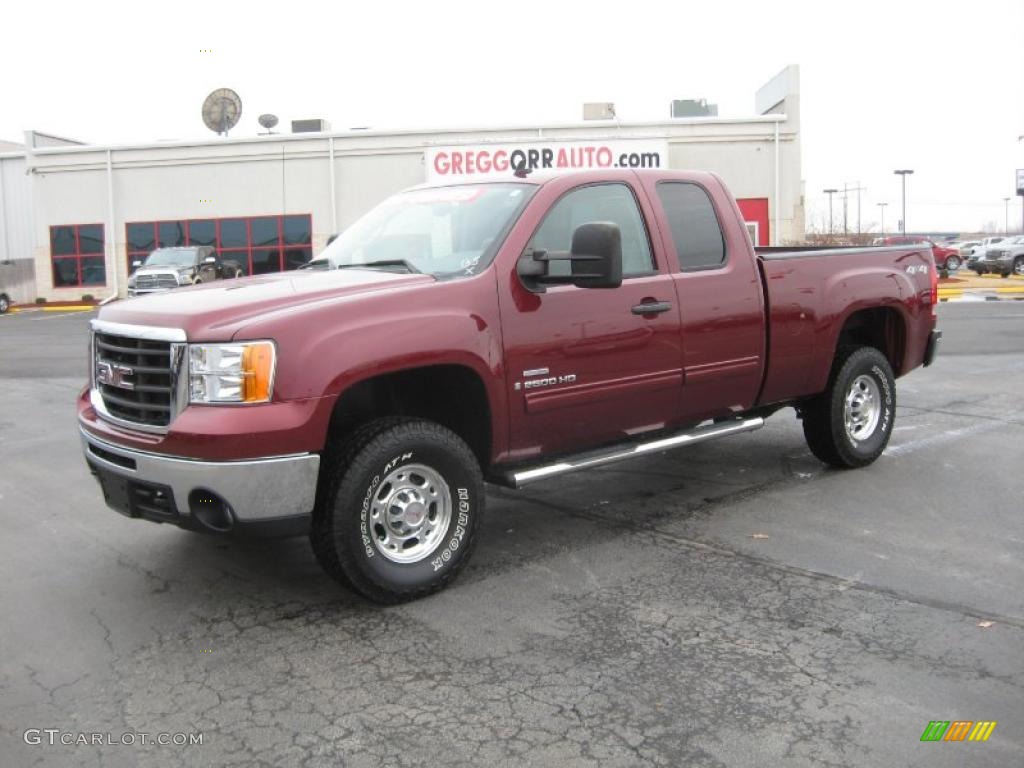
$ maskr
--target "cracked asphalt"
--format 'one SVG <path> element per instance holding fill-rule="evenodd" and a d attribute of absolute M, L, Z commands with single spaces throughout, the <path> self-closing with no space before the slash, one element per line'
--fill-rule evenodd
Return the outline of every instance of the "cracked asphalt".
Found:
<path fill-rule="evenodd" d="M 761 431 L 538 484 L 521 493 L 493 489 L 479 547 L 463 576 L 441 595 L 384 610 L 353 596 L 322 575 L 305 541 L 233 541 L 127 519 L 105 508 L 80 456 L 72 404 L 86 372 L 85 341 L 88 315 L 25 314 L 0 317 L 0 506 L 5 526 L 0 542 L 0 765 L 7 766 L 842 766 L 1004 766 L 1024 764 L 1024 440 L 1024 304 L 942 304 L 943 348 L 934 366 L 899 380 L 896 430 L 889 451 L 870 468 L 851 472 L 828 471 L 808 454 L 792 411 L 779 412 Z M 47 728 L 70 734 L 202 733 L 201 746 L 27 744 L 25 730 Z M 920 743 L 930 720 L 996 720 L 988 743 Z"/>

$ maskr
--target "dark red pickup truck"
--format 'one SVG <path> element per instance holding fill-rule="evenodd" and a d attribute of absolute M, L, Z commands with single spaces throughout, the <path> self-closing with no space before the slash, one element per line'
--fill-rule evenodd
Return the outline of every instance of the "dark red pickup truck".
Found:
<path fill-rule="evenodd" d="M 858 467 L 874 462 L 889 441 L 895 410 L 895 378 L 931 362 L 941 333 L 935 330 L 936 271 L 927 246 L 754 252 L 735 201 L 717 176 L 709 173 L 626 170 L 415 189 L 388 199 L 348 229 L 322 252 L 330 267 L 206 285 L 107 305 L 92 324 L 92 379 L 77 403 L 84 454 L 110 506 L 125 514 L 197 530 L 309 535 L 318 559 L 332 576 L 374 600 L 389 602 L 422 595 L 445 585 L 466 563 L 483 513 L 485 481 L 516 487 L 574 470 L 758 428 L 776 409 L 795 407 L 812 453 L 835 467 Z"/>

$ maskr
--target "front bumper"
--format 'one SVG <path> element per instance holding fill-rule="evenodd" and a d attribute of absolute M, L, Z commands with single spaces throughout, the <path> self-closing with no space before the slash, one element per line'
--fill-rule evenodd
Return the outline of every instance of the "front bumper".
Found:
<path fill-rule="evenodd" d="M 86 461 L 99 482 L 108 506 L 128 516 L 175 524 L 186 529 L 248 533 L 259 535 L 299 535 L 307 532 L 315 499 L 320 457 L 311 453 L 235 461 L 206 461 L 173 457 L 126 448 L 104 441 L 81 428 L 81 438 Z"/>
<path fill-rule="evenodd" d="M 931 365 L 936 354 L 939 343 L 942 337 L 942 330 L 932 330 L 930 334 L 926 347 L 925 354 L 923 361 L 923 366 L 927 367 Z"/>
<path fill-rule="evenodd" d="M 128 297 L 133 297 L 166 292 L 174 289 L 169 287 L 138 289 L 129 287 L 127 290 Z"/>

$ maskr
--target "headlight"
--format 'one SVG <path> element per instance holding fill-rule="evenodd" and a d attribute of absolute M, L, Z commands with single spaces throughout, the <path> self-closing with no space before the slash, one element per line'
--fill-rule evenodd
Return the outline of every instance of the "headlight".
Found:
<path fill-rule="evenodd" d="M 269 402 L 271 398 L 276 359 L 275 347 L 272 341 L 260 341 L 232 344 L 189 344 L 189 403 L 260 403 Z"/>
<path fill-rule="evenodd" d="M 179 285 L 184 285 L 191 284 L 193 281 L 192 277 L 191 270 L 179 271 L 177 278 Z"/>

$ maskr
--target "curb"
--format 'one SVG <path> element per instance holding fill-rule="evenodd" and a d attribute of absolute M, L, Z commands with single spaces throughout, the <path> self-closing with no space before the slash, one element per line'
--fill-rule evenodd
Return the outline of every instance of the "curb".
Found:
<path fill-rule="evenodd" d="M 940 302 L 998 301 L 1024 301 L 1024 290 L 1008 291 L 965 290 L 940 292 L 938 298 Z"/>
<path fill-rule="evenodd" d="M 78 312 L 95 310 L 97 307 L 93 305 L 65 305 L 63 306 L 29 306 L 23 307 L 15 306 L 10 309 L 10 313 L 26 313 L 42 311 L 43 312 Z"/>

